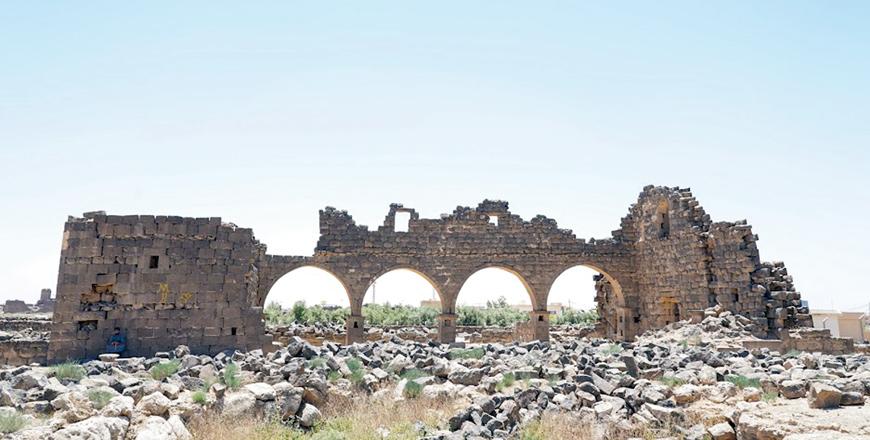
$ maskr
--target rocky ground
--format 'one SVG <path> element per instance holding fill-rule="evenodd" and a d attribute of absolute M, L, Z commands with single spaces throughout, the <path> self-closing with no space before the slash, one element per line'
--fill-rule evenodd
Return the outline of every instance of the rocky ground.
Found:
<path fill-rule="evenodd" d="M 642 336 L 633 344 L 581 338 L 543 343 L 448 345 L 407 341 L 398 337 L 344 347 L 328 342 L 316 347 L 296 337 L 275 352 L 226 352 L 215 356 L 193 355 L 184 346 L 151 358 L 117 358 L 110 356 L 78 365 L 8 368 L 0 372 L 0 430 L 10 439 L 336 438 L 525 439 L 573 438 L 777 439 L 870 439 L 870 412 L 864 404 L 870 388 L 870 367 L 864 354 L 837 356 L 807 353 L 748 352 L 734 343 L 747 335 L 744 319 L 724 313 L 695 324 L 682 322 Z"/>

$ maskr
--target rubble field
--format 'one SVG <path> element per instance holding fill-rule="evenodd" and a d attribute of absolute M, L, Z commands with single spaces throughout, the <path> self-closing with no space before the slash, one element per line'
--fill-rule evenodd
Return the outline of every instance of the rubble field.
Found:
<path fill-rule="evenodd" d="M 443 344 L 408 340 L 386 331 L 382 339 L 344 346 L 323 340 L 318 346 L 291 335 L 273 351 L 226 351 L 213 356 L 191 354 L 185 345 L 150 357 L 121 358 L 103 354 L 96 360 L 47 366 L 23 366 L 0 369 L 0 430 L 7 439 L 284 439 L 549 439 L 568 438 L 617 440 L 622 439 L 870 439 L 870 412 L 864 404 L 870 389 L 870 370 L 865 353 L 834 355 L 791 350 L 783 353 L 765 348 L 749 350 L 734 342 L 751 336 L 745 318 L 718 311 L 695 323 L 683 321 L 643 334 L 633 344 L 586 337 L 562 338 L 548 342 Z"/>

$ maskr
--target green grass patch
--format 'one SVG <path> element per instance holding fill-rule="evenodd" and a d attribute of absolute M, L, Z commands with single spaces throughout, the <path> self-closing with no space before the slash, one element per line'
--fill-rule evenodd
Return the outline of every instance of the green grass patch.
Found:
<path fill-rule="evenodd" d="M 777 392 L 767 392 L 762 395 L 762 400 L 767 403 L 770 403 L 776 400 L 779 396 Z"/>
<path fill-rule="evenodd" d="M 404 387 L 403 392 L 403 396 L 407 398 L 413 399 L 419 397 L 421 394 L 424 386 L 412 380 L 409 380 Z"/>
<path fill-rule="evenodd" d="M 327 380 L 330 382 L 334 382 L 342 378 L 342 376 L 340 372 L 336 370 L 332 370 L 334 371 L 330 371 L 327 375 Z"/>
<path fill-rule="evenodd" d="M 741 375 L 727 375 L 725 379 L 730 382 L 737 386 L 738 388 L 743 389 L 749 387 L 761 388 L 759 379 L 755 378 L 751 379 L 745 376 Z"/>
<path fill-rule="evenodd" d="M 431 376 L 431 375 L 419 369 L 409 369 L 402 373 L 401 378 L 406 379 L 410 381 L 423 377 Z"/>
<path fill-rule="evenodd" d="M 0 433 L 7 434 L 14 433 L 21 429 L 27 425 L 27 421 L 20 413 L 14 412 L 16 413 L 5 414 L 0 414 Z"/>
<path fill-rule="evenodd" d="M 205 391 L 201 390 L 196 390 L 198 391 L 193 392 L 191 396 L 191 400 L 195 403 L 201 405 L 205 405 L 207 402 L 207 394 Z"/>
<path fill-rule="evenodd" d="M 500 392 L 507 388 L 511 387 L 516 381 L 516 377 L 514 373 L 509 372 L 504 374 L 501 380 L 497 383 L 495 387 L 496 391 Z"/>
<path fill-rule="evenodd" d="M 785 358 L 797 358 L 802 352 L 798 350 L 794 349 L 789 349 L 784 355 Z"/>
<path fill-rule="evenodd" d="M 546 429 L 543 424 L 540 420 L 535 420 L 530 423 L 520 432 L 519 439 L 522 440 L 548 440 L 546 434 Z"/>
<path fill-rule="evenodd" d="M 234 363 L 228 363 L 224 369 L 221 375 L 221 382 L 229 388 L 233 390 L 238 390 L 241 386 L 241 380 L 239 377 L 239 373 L 240 369 L 238 365 Z"/>
<path fill-rule="evenodd" d="M 105 407 L 109 402 L 116 394 L 110 392 L 105 390 L 97 389 L 93 389 L 88 391 L 87 396 L 95 409 L 99 410 Z"/>
<path fill-rule="evenodd" d="M 663 384 L 671 388 L 677 387 L 686 383 L 686 381 L 674 376 L 663 376 L 658 380 Z"/>
<path fill-rule="evenodd" d="M 308 361 L 308 368 L 313 369 L 325 368 L 327 364 L 327 362 L 325 358 L 319 357 L 315 357 Z"/>
<path fill-rule="evenodd" d="M 453 349 L 448 352 L 448 358 L 452 360 L 455 359 L 479 359 L 483 358 L 485 354 L 485 350 L 481 347 L 477 347 L 470 349 L 463 349 L 459 348 Z"/>
<path fill-rule="evenodd" d="M 604 344 L 599 347 L 599 352 L 604 355 L 615 355 L 620 353 L 623 351 L 623 347 L 619 344 Z"/>
<path fill-rule="evenodd" d="M 175 374 L 178 370 L 180 366 L 180 361 L 176 359 L 166 362 L 162 362 L 155 365 L 149 370 L 150 375 L 154 380 L 161 381 Z"/>
<path fill-rule="evenodd" d="M 351 372 L 357 371 L 363 369 L 363 363 L 357 358 L 353 357 L 346 360 L 345 363 L 348 368 Z"/>
<path fill-rule="evenodd" d="M 77 382 L 83 378 L 86 374 L 86 369 L 74 361 L 67 361 L 55 365 L 50 368 L 51 371 L 59 381 L 69 380 Z"/>
<path fill-rule="evenodd" d="M 358 385 L 362 384 L 364 379 L 365 373 L 365 371 L 360 369 L 361 370 L 358 370 L 352 371 L 349 379 L 354 385 Z"/>

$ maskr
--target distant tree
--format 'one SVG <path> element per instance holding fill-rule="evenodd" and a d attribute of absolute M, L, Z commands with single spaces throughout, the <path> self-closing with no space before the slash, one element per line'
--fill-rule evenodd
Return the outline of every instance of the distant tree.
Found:
<path fill-rule="evenodd" d="M 304 323 L 306 315 L 306 306 L 304 301 L 299 301 L 293 304 L 291 313 L 295 322 L 300 323 Z"/>

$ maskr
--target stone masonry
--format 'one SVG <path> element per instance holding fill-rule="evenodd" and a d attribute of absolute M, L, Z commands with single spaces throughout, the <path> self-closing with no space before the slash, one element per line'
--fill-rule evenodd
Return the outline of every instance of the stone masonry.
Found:
<path fill-rule="evenodd" d="M 255 239 L 252 231 L 214 218 L 187 218 L 167 216 L 118 216 L 95 212 L 67 220 L 64 232 L 49 360 L 90 357 L 100 353 L 114 326 L 128 333 L 130 355 L 144 355 L 186 344 L 195 352 L 214 353 L 227 348 L 252 349 L 267 346 L 271 339 L 264 334 L 263 310 L 269 290 L 280 277 L 302 266 L 314 266 L 332 273 L 346 288 L 351 309 L 346 323 L 348 342 L 364 340 L 363 296 L 376 278 L 394 269 L 411 269 L 429 281 L 441 298 L 442 312 L 436 323 L 440 342 L 454 341 L 457 297 L 465 280 L 481 268 L 498 267 L 513 273 L 524 283 L 533 306 L 528 326 L 536 339 L 548 340 L 547 296 L 554 281 L 564 271 L 580 264 L 597 270 L 596 287 L 601 330 L 608 337 L 628 340 L 648 329 L 660 327 L 715 305 L 746 316 L 774 336 L 783 328 L 809 323 L 809 317 L 782 263 L 761 263 L 753 234 L 746 222 L 712 222 L 688 189 L 647 186 L 609 239 L 584 241 L 543 215 L 527 221 L 509 211 L 507 202 L 486 200 L 475 208 L 461 207 L 438 219 L 422 219 L 414 209 L 392 204 L 383 224 L 374 231 L 356 223 L 347 212 L 328 207 L 320 212 L 320 237 L 313 256 L 283 256 L 266 254 L 266 246 Z M 397 212 L 410 217 L 406 228 L 396 227 Z"/>

